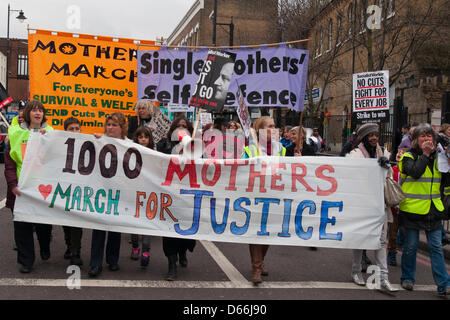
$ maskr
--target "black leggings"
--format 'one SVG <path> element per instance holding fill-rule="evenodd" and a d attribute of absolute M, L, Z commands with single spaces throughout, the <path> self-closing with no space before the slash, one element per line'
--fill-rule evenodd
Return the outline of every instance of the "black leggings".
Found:
<path fill-rule="evenodd" d="M 34 238 L 33 233 L 34 232 L 33 228 L 35 229 L 40 247 L 40 251 L 49 252 L 50 250 L 50 242 L 52 229 L 52 225 L 24 222 L 20 222 L 14 221 L 14 235 L 15 241 L 17 248 L 18 253 L 17 258 L 18 263 L 25 266 L 30 267 L 34 264 L 35 258 Z"/>

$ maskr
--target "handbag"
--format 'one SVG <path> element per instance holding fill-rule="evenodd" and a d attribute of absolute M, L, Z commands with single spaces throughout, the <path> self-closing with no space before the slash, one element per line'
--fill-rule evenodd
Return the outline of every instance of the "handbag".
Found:
<path fill-rule="evenodd" d="M 392 177 L 392 168 L 390 168 L 390 172 L 386 178 L 384 188 L 384 192 L 385 202 L 386 206 L 391 207 L 397 206 L 398 204 L 406 198 L 406 196 L 403 191 L 399 183 L 396 182 Z"/>

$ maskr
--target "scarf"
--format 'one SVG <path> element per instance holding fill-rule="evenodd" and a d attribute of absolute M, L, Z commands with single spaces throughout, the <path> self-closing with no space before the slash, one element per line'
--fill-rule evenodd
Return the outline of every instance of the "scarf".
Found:
<path fill-rule="evenodd" d="M 370 154 L 369 153 L 362 142 L 358 145 L 358 147 L 363 154 L 365 158 L 371 158 Z M 384 154 L 384 153 L 380 145 L 378 144 L 377 143 L 376 150 L 376 158 L 379 158 L 383 156 Z"/>

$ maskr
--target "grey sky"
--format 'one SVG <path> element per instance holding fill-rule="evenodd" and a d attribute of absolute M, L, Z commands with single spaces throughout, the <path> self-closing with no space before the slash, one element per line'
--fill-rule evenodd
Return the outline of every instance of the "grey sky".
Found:
<path fill-rule="evenodd" d="M 167 38 L 191 6 L 196 0 L 64 0 L 0 0 L 0 37 L 6 37 L 7 31 L 8 2 L 12 10 L 23 10 L 27 19 L 22 24 L 16 18 L 19 12 L 10 12 L 10 38 L 27 38 L 27 24 L 31 28 L 58 31 L 129 38 L 145 40 L 156 40 L 156 37 L 163 37 Z M 72 21 L 72 27 L 77 20 L 75 15 L 66 12 L 72 4 L 80 9 L 80 29 L 69 29 L 67 23 Z"/>

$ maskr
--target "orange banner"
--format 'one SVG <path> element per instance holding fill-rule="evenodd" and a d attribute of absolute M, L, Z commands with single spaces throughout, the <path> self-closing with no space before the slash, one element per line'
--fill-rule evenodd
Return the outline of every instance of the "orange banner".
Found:
<path fill-rule="evenodd" d="M 135 115 L 134 106 L 137 100 L 137 43 L 155 45 L 154 41 L 135 41 L 131 39 L 126 39 L 59 32 L 40 30 L 30 30 L 28 37 L 30 85 L 30 99 L 41 101 L 47 109 L 46 113 L 49 125 L 56 129 L 63 130 L 63 124 L 65 119 L 72 116 L 77 118 L 81 121 L 83 133 L 102 133 L 105 119 L 107 115 L 118 111 L 130 116 Z M 158 50 L 158 46 L 145 47 L 151 50 Z"/>

